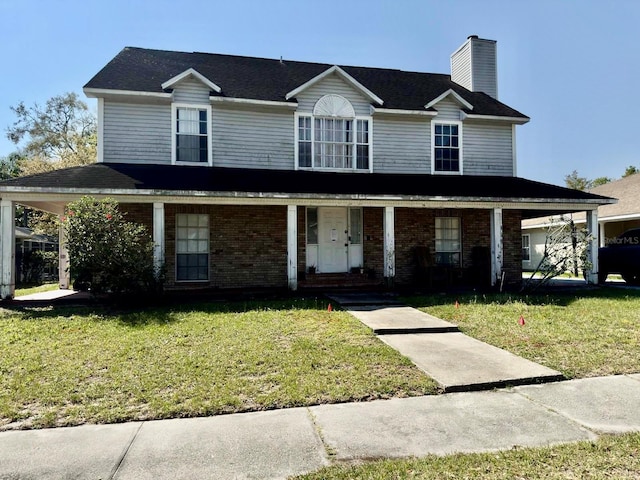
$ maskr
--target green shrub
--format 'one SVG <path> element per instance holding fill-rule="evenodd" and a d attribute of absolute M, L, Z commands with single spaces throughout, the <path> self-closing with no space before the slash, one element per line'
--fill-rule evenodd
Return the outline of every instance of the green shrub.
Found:
<path fill-rule="evenodd" d="M 61 218 L 70 259 L 70 272 L 79 289 L 89 289 L 95 294 L 102 293 L 125 294 L 156 291 L 160 286 L 159 273 L 155 271 L 153 260 L 153 245 L 146 228 L 142 225 L 126 221 L 115 200 L 110 198 L 99 200 L 93 197 L 86 196 L 67 206 L 66 215 Z"/>

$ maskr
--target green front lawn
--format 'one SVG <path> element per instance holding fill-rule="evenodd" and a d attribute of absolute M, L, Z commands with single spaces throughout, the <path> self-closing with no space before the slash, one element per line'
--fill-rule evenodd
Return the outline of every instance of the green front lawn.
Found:
<path fill-rule="evenodd" d="M 463 332 L 473 337 L 559 371 L 571 378 L 640 372 L 640 291 L 608 288 L 576 294 L 540 295 L 529 296 L 515 295 L 437 295 L 405 298 L 409 304 L 438 317 L 458 324 Z M 524 318 L 525 325 L 519 325 L 520 315 Z M 459 309 L 455 305 L 456 299 L 459 303 Z"/>
<path fill-rule="evenodd" d="M 0 430 L 207 415 L 317 404 L 436 393 L 436 384 L 409 361 L 381 342 L 360 322 L 343 311 L 326 312 L 326 302 L 291 300 L 287 302 L 230 304 L 212 303 L 117 314 L 87 308 L 0 310 Z"/>
<path fill-rule="evenodd" d="M 56 290 L 60 287 L 58 283 L 47 283 L 43 284 L 29 287 L 25 286 L 21 286 L 15 290 L 15 297 L 19 297 L 36 293 L 46 292 Z"/>
<path fill-rule="evenodd" d="M 459 454 L 441 457 L 429 456 L 419 459 L 382 460 L 355 466 L 345 465 L 330 466 L 312 474 L 295 477 L 300 480 L 340 480 L 359 479 L 363 480 L 438 479 L 550 479 L 640 479 L 640 433 L 619 436 L 605 436 L 594 442 L 583 442 L 550 447 L 519 449 L 493 453 L 475 454 Z"/>

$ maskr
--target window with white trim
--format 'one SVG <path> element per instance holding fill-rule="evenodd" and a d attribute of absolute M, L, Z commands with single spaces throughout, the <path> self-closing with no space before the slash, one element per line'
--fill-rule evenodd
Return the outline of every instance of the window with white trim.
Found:
<path fill-rule="evenodd" d="M 432 127 L 433 133 L 432 137 L 433 169 L 434 172 L 442 172 L 446 173 L 450 172 L 457 173 L 461 172 L 462 154 L 461 150 L 462 124 L 453 122 L 447 123 L 433 122 Z"/>
<path fill-rule="evenodd" d="M 530 234 L 523 234 L 522 237 L 522 260 L 528 263 L 531 259 L 530 254 Z"/>
<path fill-rule="evenodd" d="M 437 265 L 450 266 L 461 266 L 461 237 L 460 218 L 456 217 L 436 217 L 435 222 L 435 262 Z"/>
<path fill-rule="evenodd" d="M 371 171 L 371 118 L 356 116 L 353 108 L 349 101 L 338 95 L 326 95 L 316 102 L 312 115 L 304 114 L 296 114 L 296 159 L 298 168 L 341 170 L 350 170 Z"/>
<path fill-rule="evenodd" d="M 203 214 L 176 214 L 176 281 L 205 281 L 209 279 L 209 215 Z"/>
<path fill-rule="evenodd" d="M 211 110 L 209 106 L 179 105 L 174 104 L 172 109 L 173 113 L 173 131 L 172 154 L 174 163 L 210 163 L 211 155 L 211 147 L 209 139 L 209 127 L 211 114 Z"/>

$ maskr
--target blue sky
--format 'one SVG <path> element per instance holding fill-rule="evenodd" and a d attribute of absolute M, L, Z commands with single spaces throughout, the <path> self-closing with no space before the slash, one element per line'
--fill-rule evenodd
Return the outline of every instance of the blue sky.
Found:
<path fill-rule="evenodd" d="M 319 1 L 251 0 L 219 1 L 181 0 L 127 1 L 0 0 L 0 37 L 3 84 L 0 95 L 0 158 L 17 148 L 6 139 L 5 130 L 15 119 L 9 107 L 23 101 L 29 105 L 68 91 L 81 92 L 82 86 L 125 46 L 188 51 L 200 51 L 340 64 L 383 67 L 449 74 L 449 55 L 471 34 L 498 41 L 498 99 L 531 117 L 531 122 L 517 128 L 518 176 L 563 185 L 563 176 L 575 169 L 588 178 L 604 176 L 619 178 L 628 164 L 640 167 L 639 99 L 635 93 L 640 82 L 640 0 L 543 0 L 529 1 L 507 0 L 388 0 L 327 0 Z M 95 100 L 86 100 L 95 110 Z"/>

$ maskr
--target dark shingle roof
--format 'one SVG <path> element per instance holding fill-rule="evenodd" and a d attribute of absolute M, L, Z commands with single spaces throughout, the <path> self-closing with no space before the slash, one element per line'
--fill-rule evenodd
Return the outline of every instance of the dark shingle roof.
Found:
<path fill-rule="evenodd" d="M 302 62 L 205 53 L 190 53 L 126 47 L 86 84 L 85 88 L 108 89 L 163 93 L 161 84 L 192 67 L 220 87 L 223 95 L 227 97 L 277 101 L 285 101 L 285 95 L 330 68 L 329 64 Z M 425 111 L 423 106 L 451 88 L 472 105 L 474 114 L 529 118 L 519 112 L 481 92 L 472 92 L 452 81 L 449 75 L 428 73 L 408 72 L 399 70 L 348 66 L 339 66 L 346 72 L 384 101 L 384 108 L 415 110 Z"/>
<path fill-rule="evenodd" d="M 611 203 L 609 198 L 566 188 L 515 177 L 489 176 L 453 176 L 402 174 L 365 174 L 280 170 L 257 170 L 214 167 L 128 164 L 108 164 L 104 163 L 65 169 L 0 182 L 0 192 L 17 187 L 32 189 L 46 188 L 56 192 L 73 188 L 75 192 L 101 190 L 154 191 L 159 194 L 174 195 L 178 192 L 248 192 L 254 194 L 266 194 L 287 193 L 293 195 L 384 195 L 410 197 L 415 196 L 446 200 L 450 198 L 475 200 L 522 201 L 533 199 L 540 201 L 594 202 Z"/>

